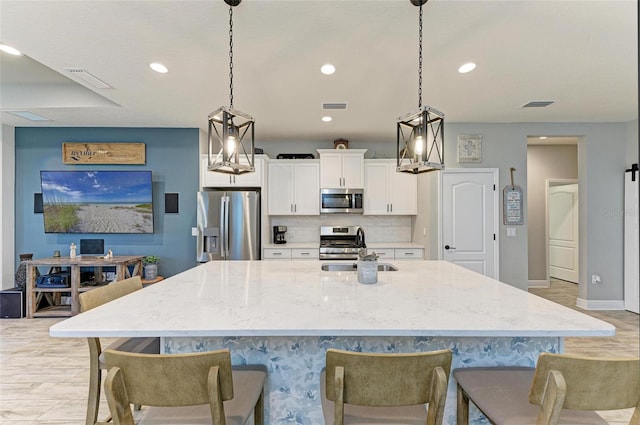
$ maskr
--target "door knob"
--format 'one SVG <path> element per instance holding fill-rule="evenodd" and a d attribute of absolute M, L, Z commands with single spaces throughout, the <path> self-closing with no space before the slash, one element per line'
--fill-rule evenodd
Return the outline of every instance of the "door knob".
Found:
<path fill-rule="evenodd" d="M 451 246 L 447 244 L 446 246 L 445 244 L 444 248 L 447 250 L 452 249 L 456 249 L 456 248 Z"/>

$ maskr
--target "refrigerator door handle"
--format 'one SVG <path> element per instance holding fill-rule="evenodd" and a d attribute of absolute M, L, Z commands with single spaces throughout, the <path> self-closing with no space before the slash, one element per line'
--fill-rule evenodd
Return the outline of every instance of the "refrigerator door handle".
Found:
<path fill-rule="evenodd" d="M 226 242 L 227 229 L 225 223 L 225 199 L 224 195 L 221 199 L 220 204 L 220 240 L 219 244 L 220 248 L 220 254 L 224 260 L 226 256 L 225 250 L 226 250 Z"/>
<path fill-rule="evenodd" d="M 230 231 L 229 226 L 229 204 L 230 206 L 229 200 L 230 200 L 229 196 L 224 196 L 224 216 L 225 224 L 224 222 L 225 230 L 225 235 L 224 239 L 225 245 L 225 250 L 224 255 L 227 260 L 229 256 L 229 235 Z"/>

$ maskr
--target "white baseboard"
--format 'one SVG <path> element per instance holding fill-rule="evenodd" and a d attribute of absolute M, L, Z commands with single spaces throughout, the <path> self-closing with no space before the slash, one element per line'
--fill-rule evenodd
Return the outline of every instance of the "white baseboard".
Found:
<path fill-rule="evenodd" d="M 546 280 L 529 280 L 528 283 L 528 288 L 549 288 L 550 286 L 550 282 Z"/>
<path fill-rule="evenodd" d="M 586 310 L 624 310 L 624 300 L 586 300 L 578 297 L 575 305 Z"/>

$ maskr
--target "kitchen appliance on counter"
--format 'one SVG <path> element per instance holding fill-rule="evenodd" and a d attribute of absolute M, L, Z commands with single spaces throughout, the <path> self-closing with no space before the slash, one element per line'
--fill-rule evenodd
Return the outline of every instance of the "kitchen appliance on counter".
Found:
<path fill-rule="evenodd" d="M 285 244 L 286 242 L 285 238 L 285 234 L 287 230 L 287 226 L 273 226 L 273 243 L 276 244 Z"/>
<path fill-rule="evenodd" d="M 332 213 L 355 214 L 363 214 L 363 189 L 341 189 L 329 188 L 320 190 L 320 213 Z"/>
<path fill-rule="evenodd" d="M 198 192 L 197 201 L 197 262 L 204 262 L 215 260 L 261 260 L 261 252 L 260 239 L 261 231 L 260 210 L 260 189 L 236 190 L 211 190 Z"/>
<path fill-rule="evenodd" d="M 364 233 L 361 227 L 353 226 L 321 226 L 320 231 L 320 239 L 319 260 L 357 260 L 359 249 L 366 248 Z"/>

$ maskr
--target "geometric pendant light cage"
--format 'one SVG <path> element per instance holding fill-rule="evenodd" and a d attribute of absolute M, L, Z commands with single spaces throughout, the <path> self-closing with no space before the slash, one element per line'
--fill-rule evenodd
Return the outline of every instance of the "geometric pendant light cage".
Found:
<path fill-rule="evenodd" d="M 396 147 L 397 171 L 416 174 L 444 169 L 444 114 L 429 106 L 422 106 L 422 27 L 423 5 L 429 0 L 410 0 L 412 4 L 419 7 L 419 46 L 418 89 L 418 110 L 397 118 L 397 136 Z"/>
<path fill-rule="evenodd" d="M 254 145 L 255 131 L 254 126 L 255 122 L 254 118 L 247 114 L 233 109 L 233 7 L 238 5 L 242 0 L 224 0 L 229 6 L 229 76 L 230 106 L 220 108 L 208 115 L 208 170 L 218 172 L 236 175 L 255 171 L 254 164 Z"/>

